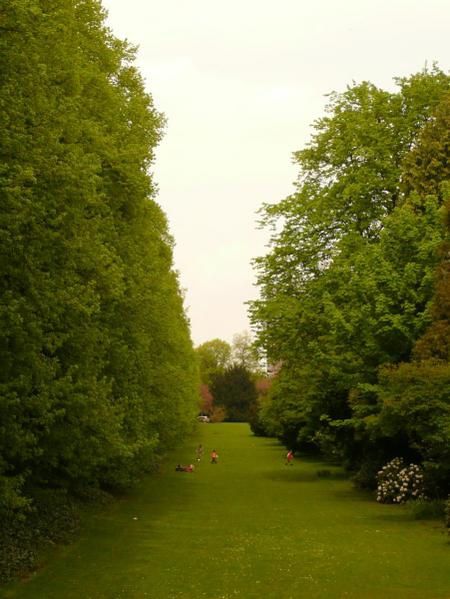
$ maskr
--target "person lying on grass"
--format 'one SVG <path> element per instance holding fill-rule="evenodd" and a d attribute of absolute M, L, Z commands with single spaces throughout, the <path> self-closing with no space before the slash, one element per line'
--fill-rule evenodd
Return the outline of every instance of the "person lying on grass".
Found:
<path fill-rule="evenodd" d="M 184 466 L 180 464 L 178 464 L 175 469 L 176 471 L 183 472 L 191 472 L 191 474 L 194 470 L 194 466 L 195 465 L 191 464 L 187 466 Z"/>

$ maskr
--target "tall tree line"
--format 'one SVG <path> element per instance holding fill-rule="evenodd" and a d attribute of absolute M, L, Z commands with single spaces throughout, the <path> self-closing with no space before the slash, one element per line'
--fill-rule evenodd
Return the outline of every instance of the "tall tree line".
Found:
<path fill-rule="evenodd" d="M 165 216 L 155 200 L 155 186 L 149 171 L 164 128 L 164 117 L 155 108 L 134 65 L 134 48 L 114 37 L 105 24 L 105 13 L 97 0 L 8 0 L 2 3 L 0 25 L 0 413 L 0 508 L 11 511 L 26 505 L 31 487 L 42 485 L 73 489 L 88 485 L 123 486 L 130 482 L 190 427 L 195 413 L 198 381 L 196 363 L 176 272 L 172 263 L 172 241 Z"/>
<path fill-rule="evenodd" d="M 395 81 L 398 89 L 389 93 L 368 82 L 350 85 L 343 93 L 331 93 L 325 116 L 316 121 L 309 146 L 294 155 L 299 171 L 295 192 L 280 202 L 262 207 L 261 224 L 272 232 L 269 254 L 255 260 L 261 298 L 251 304 L 251 315 L 260 346 L 267 352 L 270 362 L 282 364 L 269 398 L 260 409 L 258 429 L 278 436 L 291 446 L 317 448 L 355 469 L 360 484 L 373 484 L 375 472 L 389 459 L 397 455 L 422 462 L 426 468 L 430 490 L 438 494 L 450 490 L 450 435 L 449 346 L 448 214 L 450 77 L 437 67 Z"/>

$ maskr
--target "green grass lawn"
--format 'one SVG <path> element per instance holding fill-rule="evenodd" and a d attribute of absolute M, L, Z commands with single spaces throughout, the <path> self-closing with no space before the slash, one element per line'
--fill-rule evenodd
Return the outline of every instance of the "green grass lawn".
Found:
<path fill-rule="evenodd" d="M 412 521 L 403 507 L 378 505 L 369 495 L 354 490 L 339 470 L 310 460 L 296 459 L 293 467 L 284 465 L 284 449 L 273 440 L 254 438 L 245 424 L 201 425 L 198 437 L 177 453 L 161 473 L 146 480 L 128 496 L 88 521 L 78 542 L 56 551 L 47 564 L 26 582 L 6 587 L 4 598 L 63 599 L 139 598 L 164 599 L 252 599 L 370 598 L 450 599 L 450 544 L 442 526 L 436 523 Z M 208 451 L 193 474 L 174 472 L 176 462 L 192 462 L 199 439 Z M 208 454 L 215 447 L 220 456 L 218 465 L 209 464 Z M 329 478 L 319 478 L 316 472 L 325 468 L 332 470 Z"/>

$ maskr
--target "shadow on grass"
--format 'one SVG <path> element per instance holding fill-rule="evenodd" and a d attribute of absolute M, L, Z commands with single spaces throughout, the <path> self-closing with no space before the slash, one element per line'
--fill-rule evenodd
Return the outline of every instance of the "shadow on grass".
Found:
<path fill-rule="evenodd" d="M 414 520 L 409 513 L 402 511 L 392 512 L 374 515 L 372 518 L 375 521 L 379 521 L 397 523 L 403 523 L 407 521 L 414 521 Z"/>
<path fill-rule="evenodd" d="M 316 482 L 319 480 L 317 477 L 315 472 L 313 472 L 291 468 L 287 466 L 282 470 L 272 470 L 264 473 L 263 476 L 271 480 L 277 481 L 294 483 L 303 482 Z"/>
<path fill-rule="evenodd" d="M 373 516 L 375 520 L 396 523 L 414 522 L 415 523 L 425 522 L 430 525 L 434 525 L 435 528 L 445 530 L 444 517 L 437 516 L 425 518 L 417 518 L 408 507 L 409 506 L 401 505 L 402 506 L 389 504 L 387 505 L 380 505 L 381 509 L 383 509 L 383 513 L 379 513 Z M 449 538 L 449 544 L 450 542 L 450 536 Z"/>
<path fill-rule="evenodd" d="M 332 491 L 333 495 L 337 500 L 346 502 L 351 501 L 371 503 L 376 503 L 373 494 L 369 491 L 365 491 L 352 486 L 348 488 L 339 489 L 335 489 Z"/>
<path fill-rule="evenodd" d="M 336 471 L 325 469 L 315 471 L 315 475 L 318 480 L 328 481 L 339 480 L 349 480 L 348 474 L 343 471 L 339 470 L 334 470 Z"/>
<path fill-rule="evenodd" d="M 285 456 L 287 452 L 287 450 L 282 444 L 277 441 L 272 439 L 268 439 L 254 436 L 252 440 L 258 439 L 263 447 L 265 448 L 276 449 L 280 452 L 280 455 Z"/>

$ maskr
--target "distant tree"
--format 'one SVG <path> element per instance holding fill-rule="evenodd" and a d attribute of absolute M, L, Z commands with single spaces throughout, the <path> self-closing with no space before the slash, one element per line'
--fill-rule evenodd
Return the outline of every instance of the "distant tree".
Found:
<path fill-rule="evenodd" d="M 195 351 L 199 365 L 200 377 L 203 384 L 208 385 L 210 384 L 213 376 L 224 371 L 230 364 L 231 356 L 231 346 L 226 341 L 216 338 L 202 344 L 195 348 Z"/>
<path fill-rule="evenodd" d="M 211 386 L 211 391 L 214 397 L 214 405 L 220 407 L 224 407 L 226 411 L 226 420 L 231 421 L 248 421 L 257 398 L 257 393 L 251 372 L 244 367 L 239 365 L 233 365 L 221 373 L 216 374 L 213 379 Z"/>
<path fill-rule="evenodd" d="M 242 366 L 251 372 L 257 374 L 261 369 L 258 352 L 251 334 L 247 331 L 244 332 L 233 336 L 233 339 L 231 351 L 231 360 L 233 364 Z"/>
<path fill-rule="evenodd" d="M 269 392 L 273 382 L 271 378 L 265 377 L 260 377 L 255 382 L 255 386 L 257 394 L 257 399 L 251 407 L 249 418 L 249 423 L 254 434 L 260 436 L 265 436 L 269 434 L 264 424 L 262 414 L 263 416 L 263 410 L 267 405 L 269 401 Z"/>
<path fill-rule="evenodd" d="M 209 415 L 212 413 L 213 407 L 213 397 L 210 391 L 208 386 L 204 384 L 200 384 L 200 399 L 201 397 L 200 406 L 200 410 L 202 414 Z"/>

